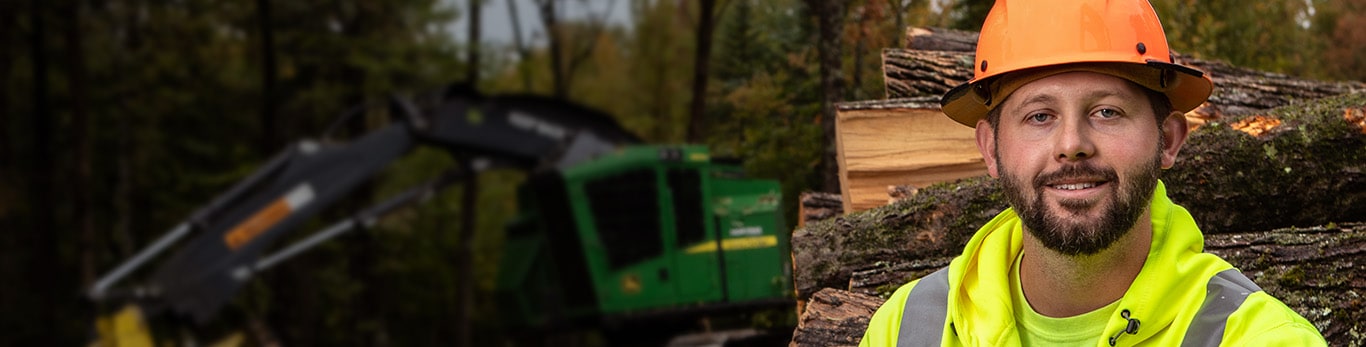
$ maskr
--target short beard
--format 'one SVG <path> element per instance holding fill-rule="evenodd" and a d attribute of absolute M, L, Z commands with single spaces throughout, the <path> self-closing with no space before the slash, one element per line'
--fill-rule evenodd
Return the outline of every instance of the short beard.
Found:
<path fill-rule="evenodd" d="M 1015 176 L 1001 169 L 1001 180 L 1008 200 L 1015 209 L 1028 231 L 1047 248 L 1069 256 L 1094 255 L 1108 248 L 1131 230 L 1148 205 L 1158 181 L 1160 170 L 1160 155 L 1128 174 L 1131 179 L 1112 192 L 1108 205 L 1098 221 L 1083 224 L 1066 222 L 1061 216 L 1071 210 L 1083 206 L 1070 206 L 1065 202 L 1061 203 L 1063 211 L 1050 211 L 1043 198 L 1043 184 L 1051 179 L 1083 175 L 1106 178 L 1110 183 L 1119 184 L 1118 176 L 1113 169 L 1101 169 L 1085 164 L 1068 166 L 1056 172 L 1041 175 L 1032 181 L 1035 192 L 1033 199 L 1028 199 Z M 998 156 L 998 167 L 1004 168 Z"/>

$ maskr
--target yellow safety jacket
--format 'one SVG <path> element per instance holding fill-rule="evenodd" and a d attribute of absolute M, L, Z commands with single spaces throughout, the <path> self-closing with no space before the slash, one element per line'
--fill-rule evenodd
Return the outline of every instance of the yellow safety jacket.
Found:
<path fill-rule="evenodd" d="M 1097 346 L 1128 346 L 1141 345 L 1164 346 L 1320 346 L 1327 345 L 1320 333 L 1305 319 L 1278 300 L 1267 294 L 1225 261 L 1203 251 L 1203 236 L 1188 211 L 1169 200 L 1163 183 L 1159 182 L 1150 206 L 1153 231 L 1153 243 L 1144 266 L 1119 303 L 1102 336 L 1097 337 Z M 1009 275 L 1012 264 L 1021 251 L 1023 236 L 1021 221 L 1012 209 L 1007 209 L 980 229 L 968 243 L 962 255 L 954 259 L 947 268 L 902 286 L 874 313 L 860 346 L 1017 346 L 1021 344 L 1013 309 Z"/>

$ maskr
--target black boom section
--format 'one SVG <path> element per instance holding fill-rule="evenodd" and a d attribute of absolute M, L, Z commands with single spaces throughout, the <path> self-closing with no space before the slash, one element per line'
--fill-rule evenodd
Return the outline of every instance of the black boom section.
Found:
<path fill-rule="evenodd" d="M 466 92 L 447 95 L 441 102 L 426 109 L 431 125 L 417 134 L 420 140 L 444 147 L 448 150 L 496 159 L 516 167 L 528 170 L 552 166 L 563 168 L 591 159 L 597 155 L 611 151 L 623 145 L 640 143 L 640 139 L 624 129 L 612 118 L 600 112 L 575 104 L 551 98 L 526 95 L 511 95 L 488 97 Z"/>
<path fill-rule="evenodd" d="M 540 172 L 556 172 L 641 140 L 603 113 L 568 102 L 543 97 L 520 95 L 486 97 L 468 89 L 454 87 L 416 99 L 394 97 L 389 105 L 399 121 L 344 144 L 305 141 L 293 146 L 190 216 L 187 220 L 97 281 L 87 294 L 95 301 L 118 296 L 146 299 L 150 311 L 168 310 L 206 322 L 253 274 L 339 233 L 370 222 L 388 211 L 451 182 L 442 177 L 359 213 L 278 252 L 262 257 L 265 250 L 318 212 L 342 198 L 417 145 L 432 145 L 446 150 L 469 167 L 463 174 L 477 174 L 479 160 L 489 160 L 489 164 Z M 560 265 L 569 268 L 561 275 L 580 275 L 588 273 L 571 259 L 583 260 L 582 250 L 561 245 L 579 245 L 571 216 L 553 216 L 551 237 L 558 242 L 552 252 Z M 114 289 L 115 284 L 179 241 L 179 249 L 157 268 L 149 284 L 130 290 Z M 565 279 L 572 304 L 591 304 L 594 296 L 582 277 Z M 561 178 L 558 188 L 549 188 L 553 203 L 569 204 Z M 548 211 L 570 211 L 562 206 Z M 195 237 L 180 242 L 186 234 Z"/>
<path fill-rule="evenodd" d="M 233 272 L 251 263 L 276 239 L 295 228 L 325 207 L 330 205 L 410 149 L 413 141 L 404 124 L 399 123 L 369 134 L 347 145 L 321 145 L 307 141 L 289 149 L 281 166 L 262 168 L 271 172 L 230 193 L 236 194 L 218 199 L 224 203 L 213 210 L 200 211 L 190 223 L 202 232 L 169 259 L 155 273 L 150 288 L 159 294 L 168 308 L 177 313 L 192 315 L 197 321 L 204 322 L 239 289 L 242 279 L 234 278 Z"/>

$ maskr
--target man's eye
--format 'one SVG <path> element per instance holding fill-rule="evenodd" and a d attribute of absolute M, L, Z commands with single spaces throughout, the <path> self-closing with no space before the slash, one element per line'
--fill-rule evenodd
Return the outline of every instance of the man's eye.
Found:
<path fill-rule="evenodd" d="M 1120 116 L 1120 112 L 1114 109 L 1108 108 L 1104 108 L 1106 109 L 1101 109 L 1097 111 L 1097 115 L 1102 118 L 1112 118 Z"/>
<path fill-rule="evenodd" d="M 1036 123 L 1040 123 L 1047 122 L 1050 118 L 1049 114 L 1041 113 L 1036 113 L 1028 116 L 1027 119 L 1028 121 Z"/>

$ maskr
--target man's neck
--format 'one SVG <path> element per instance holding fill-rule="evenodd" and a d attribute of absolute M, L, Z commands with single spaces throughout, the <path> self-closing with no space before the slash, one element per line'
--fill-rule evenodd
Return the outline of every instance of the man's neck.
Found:
<path fill-rule="evenodd" d="M 1025 233 L 1020 270 L 1021 286 L 1031 307 L 1040 314 L 1052 317 L 1069 317 L 1099 309 L 1122 297 L 1141 270 L 1146 260 L 1152 242 L 1152 227 L 1149 212 L 1145 211 L 1135 224 L 1133 228 L 1110 247 L 1094 255 L 1078 256 L 1065 255 L 1045 247 L 1029 233 Z"/>

